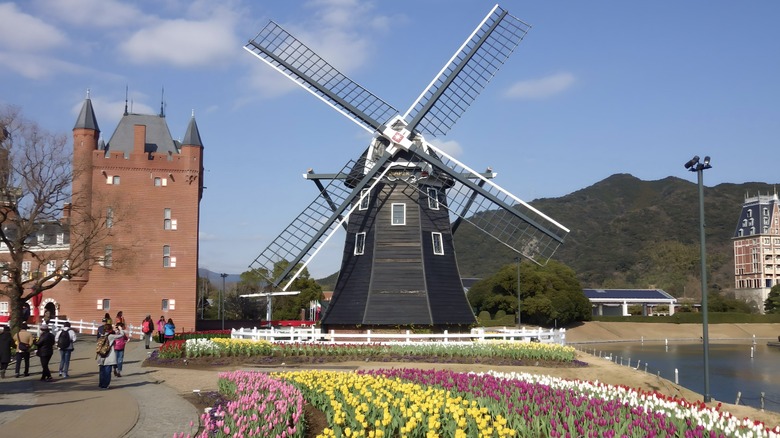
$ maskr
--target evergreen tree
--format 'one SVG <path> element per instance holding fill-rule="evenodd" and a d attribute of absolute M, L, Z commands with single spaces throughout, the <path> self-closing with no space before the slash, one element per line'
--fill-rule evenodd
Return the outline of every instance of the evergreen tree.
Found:
<path fill-rule="evenodd" d="M 766 314 L 780 313 L 780 285 L 776 285 L 771 288 L 768 297 L 764 304 L 764 309 Z"/>

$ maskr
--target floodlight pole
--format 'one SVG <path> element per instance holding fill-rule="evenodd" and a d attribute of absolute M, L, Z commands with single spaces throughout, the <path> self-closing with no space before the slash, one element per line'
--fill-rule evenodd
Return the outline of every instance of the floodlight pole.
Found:
<path fill-rule="evenodd" d="M 703 184 L 703 171 L 712 167 L 710 164 L 710 157 L 706 156 L 703 163 L 699 163 L 699 156 L 695 156 L 684 165 L 689 171 L 697 173 L 698 185 L 699 208 L 700 224 L 700 247 L 701 269 L 701 285 L 702 297 L 701 301 L 702 313 L 703 334 L 702 338 L 703 344 L 704 392 L 703 396 L 704 402 L 711 402 L 709 379 L 709 352 L 708 329 L 707 277 L 706 264 L 705 225 Z"/>
<path fill-rule="evenodd" d="M 224 330 L 225 308 L 224 304 L 225 302 L 225 278 L 229 275 L 225 273 L 220 274 L 220 275 L 222 279 L 222 283 L 221 304 L 221 329 Z"/>

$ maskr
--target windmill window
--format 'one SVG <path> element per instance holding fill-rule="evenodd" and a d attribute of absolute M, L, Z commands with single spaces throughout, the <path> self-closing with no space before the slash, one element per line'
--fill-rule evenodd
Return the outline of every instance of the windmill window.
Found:
<path fill-rule="evenodd" d="M 439 208 L 438 191 L 436 188 L 429 188 L 427 189 L 428 199 L 428 204 L 429 208 L 433 210 L 438 210 Z"/>
<path fill-rule="evenodd" d="M 361 192 L 361 197 L 359 206 L 359 210 L 367 210 L 369 206 L 370 196 L 370 189 L 362 189 Z"/>
<path fill-rule="evenodd" d="M 443 245 L 442 234 L 438 232 L 433 232 L 432 235 L 433 253 L 436 255 L 443 255 L 444 253 Z"/>
<path fill-rule="evenodd" d="M 391 224 L 394 225 L 405 225 L 406 214 L 405 213 L 405 203 L 393 203 L 391 207 L 391 217 L 392 215 Z"/>
<path fill-rule="evenodd" d="M 365 240 L 366 234 L 365 232 L 361 232 L 356 234 L 354 251 L 354 255 L 363 255 L 365 250 Z"/>

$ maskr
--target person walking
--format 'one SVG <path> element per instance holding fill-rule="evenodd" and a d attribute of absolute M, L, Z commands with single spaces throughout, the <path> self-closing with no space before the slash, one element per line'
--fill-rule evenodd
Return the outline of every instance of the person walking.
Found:
<path fill-rule="evenodd" d="M 158 338 L 158 342 L 162 344 L 164 341 L 164 329 L 166 322 L 164 316 L 161 315 L 160 319 L 157 322 Z"/>
<path fill-rule="evenodd" d="M 108 325 L 112 326 L 113 328 L 113 321 L 110 315 L 110 313 L 106 312 L 104 316 L 103 322 Z"/>
<path fill-rule="evenodd" d="M 10 329 L 7 325 L 3 325 L 0 334 L 0 378 L 5 379 L 6 377 L 6 372 L 11 359 L 11 350 L 15 345 Z"/>
<path fill-rule="evenodd" d="M 123 368 L 123 362 L 126 343 L 128 339 L 125 331 L 125 327 L 124 323 L 116 323 L 115 334 L 120 335 L 114 342 L 113 346 L 116 356 L 116 363 L 113 367 L 113 372 L 115 377 L 121 377 L 121 372 Z"/>
<path fill-rule="evenodd" d="M 114 324 L 116 324 L 120 323 L 125 324 L 125 320 L 123 316 L 123 311 L 118 311 L 116 315 L 116 317 L 114 321 Z"/>
<path fill-rule="evenodd" d="M 98 341 L 98 347 L 102 343 L 106 343 L 108 346 L 105 356 L 98 353 L 97 358 L 97 363 L 99 367 L 99 387 L 103 389 L 108 389 L 111 383 L 112 369 L 115 364 L 116 366 L 116 353 L 113 347 L 114 342 L 121 336 L 114 333 L 111 325 L 106 324 L 103 331 L 103 335 Z"/>
<path fill-rule="evenodd" d="M 174 340 L 175 334 L 175 326 L 172 320 L 172 318 L 169 318 L 167 322 L 164 326 L 164 339 L 165 341 Z"/>
<path fill-rule="evenodd" d="M 37 348 L 36 354 L 40 359 L 42 370 L 41 381 L 51 382 L 53 379 L 48 365 L 53 354 L 55 342 L 55 338 L 53 334 L 51 334 L 48 324 L 42 324 L 39 326 L 41 333 L 35 344 Z"/>
<path fill-rule="evenodd" d="M 152 335 L 154 331 L 154 323 L 149 313 L 141 324 L 142 332 L 146 349 L 150 349 L 150 343 Z"/>
<path fill-rule="evenodd" d="M 21 328 L 14 338 L 17 346 L 15 374 L 16 379 L 20 377 L 20 370 L 21 362 L 24 361 L 24 377 L 29 376 L 29 370 L 30 350 L 34 340 L 33 335 L 28 330 L 29 326 L 25 323 L 21 323 Z"/>
<path fill-rule="evenodd" d="M 63 328 L 57 334 L 55 340 L 58 349 L 60 353 L 59 376 L 65 378 L 69 377 L 69 365 L 71 357 L 77 337 L 75 331 L 71 329 L 71 325 L 69 321 L 65 321 L 63 324 Z"/>

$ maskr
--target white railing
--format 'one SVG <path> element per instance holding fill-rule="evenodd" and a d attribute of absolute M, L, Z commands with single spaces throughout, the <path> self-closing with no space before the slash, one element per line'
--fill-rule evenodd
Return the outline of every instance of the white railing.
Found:
<path fill-rule="evenodd" d="M 98 328 L 104 324 L 102 323 L 96 323 L 94 320 L 89 322 L 82 320 L 59 319 L 55 318 L 49 321 L 50 332 L 55 333 L 64 327 L 63 323 L 67 321 L 71 324 L 70 328 L 83 335 L 88 334 L 96 336 Z M 142 338 L 141 328 L 128 324 L 126 330 L 128 337 L 132 339 L 135 336 L 140 339 Z M 40 334 L 40 324 L 28 324 L 29 331 Z"/>
<path fill-rule="evenodd" d="M 449 333 L 446 329 L 443 333 L 433 334 L 427 334 L 413 333 L 409 330 L 397 333 L 376 333 L 368 330 L 364 333 L 342 333 L 333 331 L 322 333 L 319 328 L 299 328 L 293 327 L 281 328 L 260 329 L 256 328 L 240 328 L 231 330 L 231 338 L 236 339 L 265 340 L 275 342 L 318 342 L 341 343 L 402 343 L 425 342 L 462 343 L 480 342 L 492 340 L 565 344 L 565 329 L 548 329 L 478 328 L 472 329 L 470 333 Z"/>

